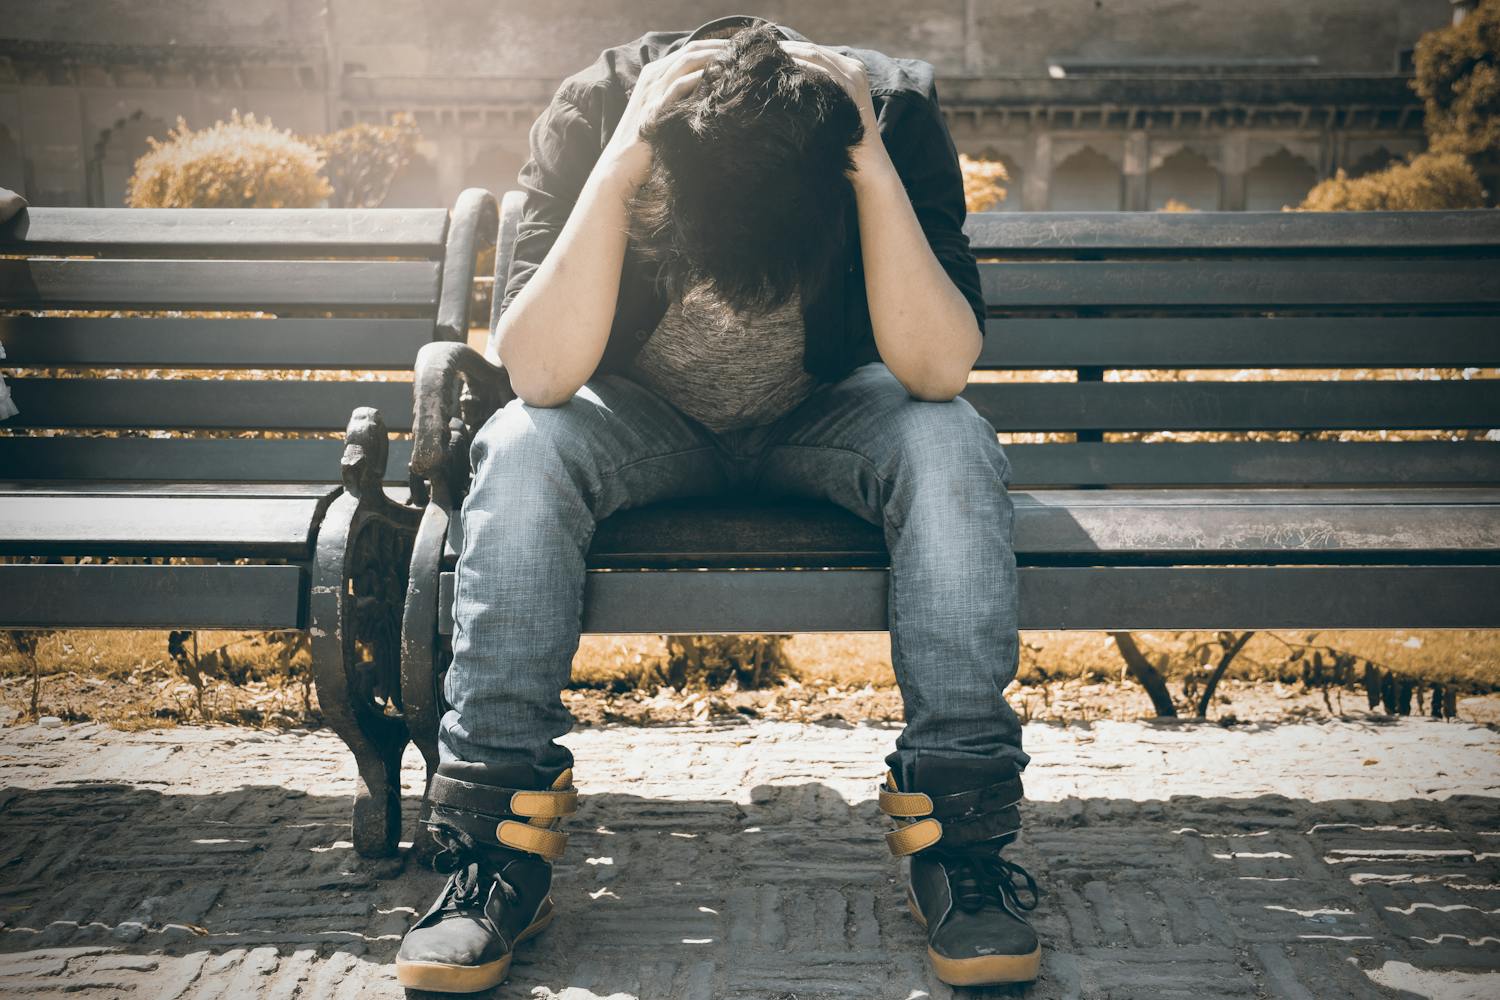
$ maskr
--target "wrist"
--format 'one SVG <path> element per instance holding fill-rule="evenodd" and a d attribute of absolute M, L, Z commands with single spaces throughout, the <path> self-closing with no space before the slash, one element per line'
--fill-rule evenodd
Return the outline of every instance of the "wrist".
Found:
<path fill-rule="evenodd" d="M 852 157 L 856 168 L 850 177 L 857 193 L 864 189 L 896 183 L 900 184 L 899 176 L 882 142 L 877 138 L 871 143 L 865 143 L 856 149 Z"/>
<path fill-rule="evenodd" d="M 639 189 L 644 180 L 643 173 L 635 169 L 618 155 L 606 153 L 599 162 L 593 175 L 593 180 L 602 193 L 618 199 L 623 204 L 627 204 Z"/>

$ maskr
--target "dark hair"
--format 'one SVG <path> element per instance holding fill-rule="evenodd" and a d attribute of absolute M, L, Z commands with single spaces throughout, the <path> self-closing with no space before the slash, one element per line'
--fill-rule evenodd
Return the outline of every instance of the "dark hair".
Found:
<path fill-rule="evenodd" d="M 674 298 L 706 280 L 722 300 L 737 310 L 771 310 L 785 303 L 795 290 L 811 297 L 845 243 L 845 205 L 853 199 L 851 151 L 865 133 L 857 106 L 839 84 L 825 73 L 806 70 L 778 45 L 779 35 L 770 23 L 759 23 L 733 33 L 724 54 L 709 64 L 695 94 L 662 108 L 640 131 L 655 153 L 648 178 L 631 200 L 629 232 L 640 258 L 656 264 L 656 282 Z"/>

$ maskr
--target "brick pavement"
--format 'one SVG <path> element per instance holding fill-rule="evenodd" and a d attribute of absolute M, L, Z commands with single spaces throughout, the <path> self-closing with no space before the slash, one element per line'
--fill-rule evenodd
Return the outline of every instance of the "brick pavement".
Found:
<path fill-rule="evenodd" d="M 1330 722 L 1225 728 L 1121 723 L 1028 726 L 1027 829 L 1016 854 L 1048 890 L 1035 916 L 1046 946 L 1042 980 L 1028 990 L 958 991 L 962 997 L 1118 998 L 1500 997 L 1500 735 L 1483 727 L 1410 719 L 1388 724 Z M 389 963 L 402 933 L 442 880 L 414 863 L 360 861 L 346 841 L 353 762 L 328 732 L 276 734 L 222 727 L 127 734 L 79 726 L 0 730 L 0 996 L 190 998 L 400 996 Z M 827 997 L 944 998 L 956 995 L 927 973 L 920 932 L 906 911 L 872 793 L 895 730 L 886 727 L 755 722 L 736 725 L 582 730 L 570 736 L 583 798 L 568 856 L 556 873 L 560 920 L 521 953 L 498 997 L 808 1000 Z M 421 777 L 413 751 L 406 774 L 413 808 Z"/>

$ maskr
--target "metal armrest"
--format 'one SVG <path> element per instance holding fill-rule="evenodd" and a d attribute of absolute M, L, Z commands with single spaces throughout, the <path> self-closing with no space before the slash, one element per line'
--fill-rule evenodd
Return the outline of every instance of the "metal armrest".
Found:
<path fill-rule="evenodd" d="M 476 267 L 480 253 L 496 244 L 499 223 L 497 202 L 493 194 L 483 188 L 468 188 L 461 192 L 452 211 L 445 249 L 437 322 L 439 339 L 463 343 L 467 340 Z"/>
<path fill-rule="evenodd" d="M 413 444 L 411 467 L 414 491 L 421 480 L 431 484 L 434 494 L 449 508 L 462 493 L 467 477 L 467 442 L 493 413 L 515 397 L 506 372 L 463 343 L 437 342 L 422 346 L 415 364 Z"/>

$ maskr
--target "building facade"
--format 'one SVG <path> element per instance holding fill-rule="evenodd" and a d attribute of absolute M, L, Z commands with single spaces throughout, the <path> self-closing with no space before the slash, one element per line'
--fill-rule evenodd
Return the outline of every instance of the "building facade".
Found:
<path fill-rule="evenodd" d="M 1361 174 L 1422 147 L 1421 106 L 1409 86 L 1412 47 L 1421 33 L 1451 21 L 1451 0 L 767 0 L 757 4 L 668 0 L 150 0 L 0 0 L 0 185 L 23 191 L 36 205 L 119 205 L 135 158 L 180 118 L 197 128 L 240 109 L 305 134 L 410 111 L 423 134 L 419 158 L 399 180 L 389 204 L 444 205 L 467 185 L 509 190 L 527 153 L 529 128 L 563 77 L 593 60 L 600 50 L 654 29 L 690 28 L 725 13 L 755 13 L 788 24 L 816 42 L 870 47 L 929 60 L 939 69 L 939 92 L 959 151 L 1004 162 L 1011 179 L 1001 209 L 1269 209 L 1296 203 L 1316 181 L 1341 168 Z"/>

